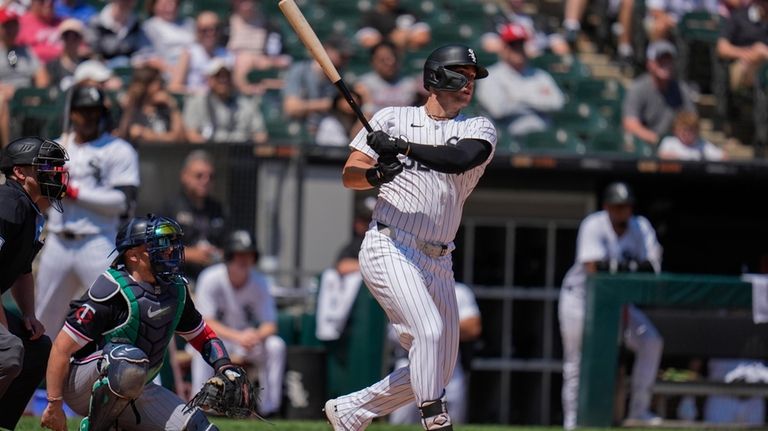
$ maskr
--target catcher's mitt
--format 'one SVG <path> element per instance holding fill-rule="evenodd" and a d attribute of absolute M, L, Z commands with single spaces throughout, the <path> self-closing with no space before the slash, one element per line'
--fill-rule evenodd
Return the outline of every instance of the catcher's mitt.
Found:
<path fill-rule="evenodd" d="M 185 412 L 195 407 L 200 407 L 204 409 L 211 409 L 226 416 L 236 418 L 246 418 L 256 411 L 256 397 L 254 393 L 254 388 L 245 371 L 241 366 L 228 365 L 221 368 L 205 383 L 201 389 L 185 406 Z"/>

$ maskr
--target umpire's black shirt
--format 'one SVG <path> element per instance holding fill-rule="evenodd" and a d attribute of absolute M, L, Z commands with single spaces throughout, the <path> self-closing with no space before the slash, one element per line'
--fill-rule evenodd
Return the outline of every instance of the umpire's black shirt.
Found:
<path fill-rule="evenodd" d="M 19 183 L 11 179 L 6 179 L 5 184 L 0 185 L 0 293 L 4 292 L 12 286 L 18 277 L 31 272 L 31 265 L 42 244 L 39 239 L 44 223 L 44 218 L 36 205 Z"/>
<path fill-rule="evenodd" d="M 183 232 L 182 240 L 185 246 L 194 246 L 203 241 L 207 241 L 215 246 L 220 247 L 224 235 L 226 215 L 220 202 L 208 196 L 201 207 L 197 207 L 182 190 L 177 197 L 165 210 L 166 215 L 176 220 L 182 228 Z M 204 267 L 186 262 L 183 269 L 187 277 L 196 278 Z"/>

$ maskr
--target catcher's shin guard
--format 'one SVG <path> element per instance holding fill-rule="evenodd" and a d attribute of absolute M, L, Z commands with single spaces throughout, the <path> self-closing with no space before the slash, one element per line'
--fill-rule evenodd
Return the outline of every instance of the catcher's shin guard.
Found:
<path fill-rule="evenodd" d="M 120 344 L 105 346 L 106 368 L 102 370 L 102 377 L 94 383 L 92 391 L 88 416 L 81 423 L 80 431 L 105 431 L 114 425 L 117 419 L 129 404 L 140 396 L 146 383 L 149 361 L 145 353 L 140 349 L 131 345 Z M 137 414 L 137 424 L 140 420 Z"/>
<path fill-rule="evenodd" d="M 450 417 L 447 411 L 447 404 L 444 395 L 441 399 L 424 401 L 419 408 L 422 424 L 425 430 L 434 431 L 451 431 L 453 430 Z"/>
<path fill-rule="evenodd" d="M 211 424 L 208 420 L 206 416 L 201 410 L 197 409 L 192 415 L 190 415 L 185 426 L 184 431 L 219 431 L 219 428 L 215 425 Z"/>

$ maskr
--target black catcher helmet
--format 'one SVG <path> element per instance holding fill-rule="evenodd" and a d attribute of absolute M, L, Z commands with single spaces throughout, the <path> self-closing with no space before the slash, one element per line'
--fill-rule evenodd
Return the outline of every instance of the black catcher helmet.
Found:
<path fill-rule="evenodd" d="M 7 145 L 0 160 L 0 168 L 6 175 L 10 175 L 13 167 L 27 165 L 35 167 L 37 172 L 37 181 L 40 187 L 40 193 L 48 199 L 57 211 L 62 212 L 61 199 L 65 196 L 68 173 L 64 170 L 64 164 L 69 160 L 65 149 L 55 141 L 35 136 L 18 138 Z"/>
<path fill-rule="evenodd" d="M 259 255 L 254 236 L 248 230 L 234 230 L 228 234 L 225 240 L 224 249 L 225 260 L 230 262 L 234 253 L 243 252 L 249 252 L 253 254 L 255 259 L 257 260 Z"/>
<path fill-rule="evenodd" d="M 456 44 L 449 44 L 441 47 L 433 51 L 428 57 L 424 64 L 423 83 L 425 89 L 434 89 L 450 91 L 460 91 L 467 83 L 467 78 L 461 74 L 447 69 L 447 67 L 454 66 L 474 66 L 477 70 L 475 79 L 482 79 L 488 76 L 488 72 L 486 68 L 478 64 L 476 55 L 474 50 L 464 45 Z"/>
<path fill-rule="evenodd" d="M 622 205 L 624 204 L 633 205 L 635 201 L 634 195 L 630 187 L 625 182 L 615 182 L 608 185 L 605 190 L 603 196 L 603 204 L 608 205 Z"/>
<path fill-rule="evenodd" d="M 134 217 L 120 228 L 116 236 L 115 245 L 118 256 L 113 263 L 113 267 L 121 262 L 124 252 L 129 249 L 146 244 L 153 273 L 156 279 L 162 284 L 171 284 L 184 277 L 181 267 L 184 261 L 184 247 L 181 240 L 183 233 L 179 224 L 174 220 L 170 218 L 149 214 L 145 217 Z"/>

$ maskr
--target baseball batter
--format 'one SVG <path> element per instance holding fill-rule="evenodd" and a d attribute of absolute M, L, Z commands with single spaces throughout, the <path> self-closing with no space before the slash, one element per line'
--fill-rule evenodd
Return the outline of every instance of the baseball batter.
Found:
<path fill-rule="evenodd" d="M 360 253 L 360 266 L 366 285 L 385 311 L 402 345 L 408 352 L 410 366 L 398 369 L 371 387 L 326 402 L 325 414 L 335 430 L 363 430 L 376 418 L 414 401 L 420 410 L 423 428 L 429 430 L 453 430 L 445 399 L 445 387 L 452 376 L 457 357 L 459 338 L 459 324 L 451 257 L 454 238 L 460 223 L 464 202 L 476 185 L 492 157 L 497 140 L 496 131 L 491 121 L 483 117 L 465 117 L 460 111 L 470 103 L 474 90 L 475 80 L 487 77 L 488 71 L 478 63 L 473 49 L 460 45 L 446 45 L 432 52 L 425 62 L 423 83 L 429 94 L 426 104 L 419 107 L 391 107 L 379 110 L 370 121 L 375 133 L 359 133 L 350 144 L 352 151 L 343 170 L 343 182 L 346 187 L 362 191 L 377 186 L 379 191 L 371 225 L 364 238 Z"/>
<path fill-rule="evenodd" d="M 102 273 L 82 298 L 72 302 L 66 324 L 56 337 L 46 372 L 48 403 L 41 420 L 41 426 L 58 431 L 67 430 L 62 399 L 78 414 L 85 416 L 78 429 L 82 431 L 104 431 L 114 428 L 141 431 L 218 431 L 199 409 L 185 409 L 185 403 L 176 394 L 152 382 L 162 366 L 163 360 L 174 334 L 181 335 L 201 353 L 209 365 L 217 370 L 228 369 L 231 364 L 223 343 L 207 325 L 189 297 L 187 285 L 179 267 L 183 262 L 182 230 L 173 219 L 150 215 L 131 219 L 117 234 L 115 246 L 118 253 L 111 267 Z"/>
<path fill-rule="evenodd" d="M 109 256 L 114 247 L 114 240 L 120 216 L 127 212 L 135 198 L 139 182 L 138 154 L 129 143 L 106 132 L 103 126 L 107 112 L 103 93 L 95 87 L 75 87 L 72 91 L 70 118 L 72 132 L 65 135 L 59 142 L 67 149 L 70 159 L 65 166 L 69 173 L 64 212 L 49 211 L 48 230 L 49 234 L 41 254 L 38 276 L 38 301 L 36 311 L 46 329 L 47 334 L 55 336 L 61 328 L 68 309 L 61 304 L 68 304 L 82 288 L 87 288 L 110 264 Z"/>
<path fill-rule="evenodd" d="M 559 316 L 564 356 L 562 397 L 564 416 L 564 428 L 569 431 L 577 426 L 578 391 L 586 293 L 586 281 L 588 274 L 600 271 L 616 272 L 623 271 L 636 271 L 659 272 L 661 265 L 661 249 L 652 226 L 645 217 L 633 215 L 634 196 L 625 183 L 613 183 L 607 187 L 603 199 L 604 209 L 588 216 L 582 221 L 577 234 L 576 262 L 565 275 L 559 301 Z M 631 305 L 626 309 L 627 322 L 623 337 L 625 343 L 636 355 L 632 373 L 631 394 L 628 419 L 650 423 L 659 422 L 660 418 L 650 412 L 651 390 L 656 377 L 663 346 L 662 339 L 650 320 L 638 309 Z"/>

